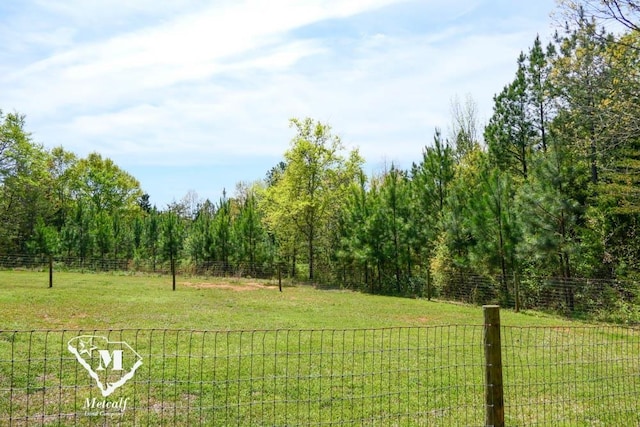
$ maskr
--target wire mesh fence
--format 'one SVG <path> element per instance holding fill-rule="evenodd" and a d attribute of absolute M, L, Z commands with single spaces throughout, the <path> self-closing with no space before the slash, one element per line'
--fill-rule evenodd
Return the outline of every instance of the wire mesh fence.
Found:
<path fill-rule="evenodd" d="M 482 362 L 481 327 L 442 326 L 429 328 L 407 328 L 336 330 L 212 331 L 156 330 L 60 331 L 13 331 L 0 333 L 1 353 L 0 366 L 0 425 L 100 425 L 107 423 L 126 425 L 395 425 L 482 425 Z M 117 347 L 124 342 L 140 356 L 142 363 L 128 382 L 105 401 L 96 382 L 68 349 L 78 336 L 85 341 L 85 348 L 78 351 L 98 373 L 100 365 L 115 365 Z M 128 371 L 133 355 L 124 350 L 121 376 Z M 117 378 L 106 378 L 102 384 L 116 383 Z M 100 359 L 105 349 L 109 357 Z"/>
<path fill-rule="evenodd" d="M 51 261 L 54 269 L 64 271 L 99 272 L 135 272 L 157 274 L 171 274 L 170 261 L 147 259 L 118 259 L 106 257 L 100 257 L 54 256 Z M 226 263 L 219 261 L 200 261 L 194 262 L 177 263 L 177 273 L 185 275 L 198 275 L 216 277 L 239 277 L 272 278 L 277 274 L 277 266 L 270 263 L 262 264 L 243 262 Z M 45 256 L 22 254 L 16 254 L 8 255 L 0 255 L 0 268 L 9 269 L 49 269 L 49 258 Z"/>
<path fill-rule="evenodd" d="M 370 329 L 280 330 L 248 331 L 196 331 L 165 329 L 30 331 L 0 331 L 0 425 L 207 425 L 277 425 L 484 426 L 488 403 L 484 392 L 494 385 L 486 382 L 486 325 L 461 325 Z M 504 371 L 504 401 L 506 425 L 638 425 L 640 388 L 640 332 L 632 328 L 603 326 L 559 328 L 502 326 L 502 363 Z"/>
<path fill-rule="evenodd" d="M 518 327 L 502 326 L 502 342 L 506 425 L 533 426 L 591 426 L 595 425 L 612 426 L 635 426 L 640 425 L 640 336 L 638 329 L 614 326 L 556 327 Z"/>
<path fill-rule="evenodd" d="M 476 304 L 499 304 L 504 307 L 547 311 L 574 316 L 584 316 L 600 320 L 630 323 L 640 323 L 640 282 L 631 280 L 526 276 L 491 277 L 460 273 L 452 275 L 441 283 L 427 283 L 416 278 L 411 289 L 405 289 L 405 295 Z M 309 282 L 301 268 L 295 275 L 286 266 L 273 263 L 266 264 L 242 262 L 228 263 L 217 261 L 184 262 L 177 264 L 177 274 L 187 276 L 222 277 L 239 277 L 265 279 L 287 278 L 298 283 Z M 52 270 L 66 271 L 170 274 L 170 263 L 152 259 L 134 260 L 103 258 L 57 257 L 51 259 Z M 337 276 L 318 266 L 312 285 L 321 288 L 340 287 L 357 289 L 371 293 L 375 287 L 365 282 L 373 280 L 348 269 Z M 49 269 L 49 261 L 47 257 L 23 254 L 11 255 L 0 255 L 0 269 Z"/>
<path fill-rule="evenodd" d="M 631 324 L 640 323 L 640 282 L 609 279 L 541 277 L 531 276 L 523 278 L 494 278 L 470 275 L 459 278 L 442 289 L 437 298 L 480 305 L 485 304 L 497 304 L 518 310 L 534 310 L 551 312 L 572 317 Z"/>

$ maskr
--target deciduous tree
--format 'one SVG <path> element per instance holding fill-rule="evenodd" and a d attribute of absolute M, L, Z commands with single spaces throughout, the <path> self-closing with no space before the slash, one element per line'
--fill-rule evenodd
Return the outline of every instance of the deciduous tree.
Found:
<path fill-rule="evenodd" d="M 313 281 L 316 254 L 318 250 L 317 246 L 323 234 L 328 232 L 327 227 L 332 217 L 342 203 L 343 197 L 350 183 L 354 180 L 362 162 L 356 150 L 352 151 L 347 159 L 340 154 L 343 148 L 340 138 L 332 134 L 328 125 L 307 118 L 303 120 L 291 119 L 291 126 L 295 128 L 296 134 L 291 143 L 291 147 L 285 154 L 285 168 L 274 184 L 267 188 L 267 200 L 266 209 L 267 221 L 281 242 L 296 234 L 306 241 L 309 272 L 309 279 Z"/>

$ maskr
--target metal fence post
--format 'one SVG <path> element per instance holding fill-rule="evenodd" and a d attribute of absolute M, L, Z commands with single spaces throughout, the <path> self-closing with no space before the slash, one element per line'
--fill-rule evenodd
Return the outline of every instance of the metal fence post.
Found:
<path fill-rule="evenodd" d="M 52 288 L 53 286 L 53 259 L 52 255 L 49 255 L 48 259 L 49 275 L 49 288 Z"/>
<path fill-rule="evenodd" d="M 515 270 L 513 274 L 514 278 L 514 282 L 515 298 L 515 311 L 517 314 L 520 310 L 520 301 L 519 288 L 520 286 L 518 273 Z"/>
<path fill-rule="evenodd" d="M 484 319 L 484 337 L 485 359 L 485 400 L 486 414 L 485 425 L 489 426 L 504 427 L 504 418 L 503 384 L 501 354 L 500 319 L 499 306 L 495 305 L 483 305 Z"/>

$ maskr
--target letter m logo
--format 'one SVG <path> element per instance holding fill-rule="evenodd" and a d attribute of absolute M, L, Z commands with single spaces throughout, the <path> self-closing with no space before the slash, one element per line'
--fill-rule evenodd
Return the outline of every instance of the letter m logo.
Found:
<path fill-rule="evenodd" d="M 122 370 L 122 366 L 123 350 L 114 350 L 111 354 L 108 350 L 102 349 L 98 350 L 100 357 L 100 363 L 97 370 L 104 370 L 109 367 L 112 362 L 113 364 L 112 370 Z"/>
<path fill-rule="evenodd" d="M 81 335 L 69 340 L 67 348 L 76 358 L 79 363 L 84 367 L 100 389 L 102 396 L 107 397 L 134 376 L 134 372 L 142 365 L 142 358 L 133 348 L 123 341 L 110 341 L 108 337 L 100 336 Z"/>

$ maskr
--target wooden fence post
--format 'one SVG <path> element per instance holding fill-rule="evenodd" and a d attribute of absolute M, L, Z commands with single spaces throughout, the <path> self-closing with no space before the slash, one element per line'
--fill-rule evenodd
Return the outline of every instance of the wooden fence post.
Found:
<path fill-rule="evenodd" d="M 485 358 L 485 401 L 486 413 L 485 426 L 505 427 L 504 416 L 503 385 L 502 371 L 501 352 L 500 319 L 499 306 L 495 305 L 483 305 L 484 319 L 484 336 Z"/>

